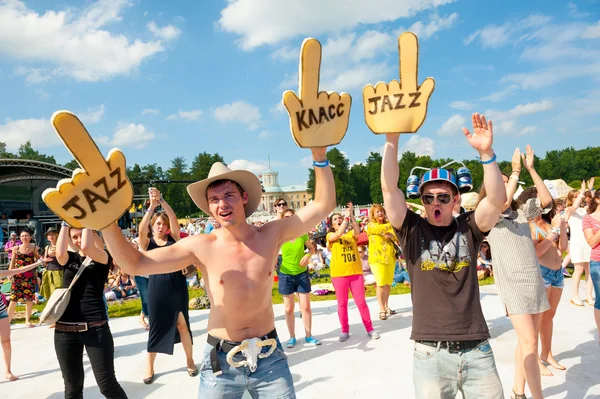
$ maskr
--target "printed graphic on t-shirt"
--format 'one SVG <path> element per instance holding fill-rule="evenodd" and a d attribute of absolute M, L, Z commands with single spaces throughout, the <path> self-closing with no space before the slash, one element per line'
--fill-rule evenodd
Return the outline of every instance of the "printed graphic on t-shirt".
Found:
<path fill-rule="evenodd" d="M 421 239 L 421 269 L 427 271 L 437 269 L 456 273 L 464 268 L 469 266 L 471 262 L 467 237 L 459 232 L 456 232 L 450 241 L 442 247 L 441 243 L 436 240 L 431 240 L 428 247 L 425 239 Z"/>
<path fill-rule="evenodd" d="M 342 237 L 341 239 L 340 237 L 340 242 L 342 245 L 342 250 L 341 257 L 345 263 L 355 262 L 357 261 L 356 252 L 353 245 L 353 240 L 348 240 Z"/>

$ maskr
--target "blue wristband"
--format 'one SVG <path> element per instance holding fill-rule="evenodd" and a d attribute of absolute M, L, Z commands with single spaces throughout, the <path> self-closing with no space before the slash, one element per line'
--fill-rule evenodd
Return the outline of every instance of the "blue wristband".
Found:
<path fill-rule="evenodd" d="M 495 162 L 497 158 L 496 154 L 494 153 L 493 157 L 490 160 L 486 161 L 482 161 L 480 157 L 476 157 L 476 158 L 481 164 L 486 165 L 484 164 L 489 164 Z"/>
<path fill-rule="evenodd" d="M 317 167 L 322 168 L 326 167 L 330 165 L 330 163 L 328 159 L 324 160 L 326 161 L 314 161 L 313 159 L 313 166 Z"/>

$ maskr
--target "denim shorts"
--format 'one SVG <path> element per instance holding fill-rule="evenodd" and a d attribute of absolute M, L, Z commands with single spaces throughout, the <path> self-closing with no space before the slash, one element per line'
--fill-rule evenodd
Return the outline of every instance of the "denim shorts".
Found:
<path fill-rule="evenodd" d="M 311 293 L 311 286 L 310 277 L 307 269 L 306 271 L 297 275 L 290 275 L 283 273 L 279 272 L 278 275 L 279 282 L 278 285 L 278 292 L 282 295 L 291 295 L 297 292 L 300 293 Z"/>
<path fill-rule="evenodd" d="M 600 261 L 590 260 L 590 275 L 593 283 L 595 294 L 595 301 L 594 308 L 600 311 Z"/>
<path fill-rule="evenodd" d="M 557 269 L 559 270 L 554 270 L 541 265 L 540 267 L 545 284 L 546 288 L 552 287 L 561 289 L 564 288 L 564 277 L 563 273 L 562 268 Z"/>
<path fill-rule="evenodd" d="M 6 308 L 1 311 L 0 312 L 0 319 L 8 318 L 8 312 Z"/>
<path fill-rule="evenodd" d="M 253 372 L 246 366 L 235 368 L 226 361 L 227 354 L 221 350 L 216 353 L 223 374 L 215 375 L 213 372 L 210 357 L 213 346 L 207 343 L 205 347 L 203 358 L 200 369 L 200 381 L 198 398 L 241 398 L 245 392 L 249 391 L 251 397 L 279 398 L 292 399 L 296 397 L 293 382 L 286 355 L 281 346 L 279 339 L 277 339 L 277 348 L 268 358 L 258 359 L 258 368 Z M 243 355 L 237 353 L 232 359 L 237 362 L 244 359 Z M 264 353 L 268 351 L 270 347 L 264 347 L 262 351 Z"/>
<path fill-rule="evenodd" d="M 504 399 L 503 390 L 496 366 L 492 349 L 487 339 L 471 350 L 454 353 L 444 349 L 439 349 L 415 342 L 413 361 L 413 380 L 416 398 L 423 399 L 456 398 L 459 391 L 464 398 L 493 399 Z"/>

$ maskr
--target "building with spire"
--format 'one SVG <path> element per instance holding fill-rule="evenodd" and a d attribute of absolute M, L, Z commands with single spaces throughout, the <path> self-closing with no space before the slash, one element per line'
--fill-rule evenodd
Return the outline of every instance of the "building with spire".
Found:
<path fill-rule="evenodd" d="M 296 210 L 306 206 L 311 199 L 311 197 L 307 190 L 306 184 L 301 184 L 282 186 L 279 185 L 278 176 L 278 172 L 271 169 L 270 160 L 269 156 L 269 167 L 258 176 L 261 181 L 264 189 L 259 207 L 259 211 L 273 213 L 275 212 L 274 205 L 277 199 L 282 198 L 287 202 L 289 208 Z"/>

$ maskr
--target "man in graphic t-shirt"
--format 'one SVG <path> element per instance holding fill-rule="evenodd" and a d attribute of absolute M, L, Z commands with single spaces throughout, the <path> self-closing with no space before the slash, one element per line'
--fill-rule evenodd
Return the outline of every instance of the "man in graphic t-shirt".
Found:
<path fill-rule="evenodd" d="M 413 377 L 415 397 L 422 399 L 433 398 L 455 398 L 460 390 L 464 398 L 499 399 L 504 397 L 492 350 L 488 340 L 490 336 L 481 308 L 477 275 L 477 253 L 484 236 L 496 223 L 506 200 L 505 189 L 492 147 L 493 140 L 492 125 L 483 116 L 473 114 L 473 134 L 462 128 L 469 143 L 478 152 L 484 171 L 484 183 L 488 193 L 474 212 L 466 212 L 454 218 L 452 210 L 460 197 L 455 175 L 444 169 L 432 169 L 422 176 L 418 190 L 428 218 L 423 218 L 407 208 L 403 193 L 398 188 L 399 169 L 397 158 L 399 134 L 388 134 L 384 150 L 381 178 L 385 206 L 389 219 L 397 234 L 406 262 L 412 284 L 413 320 L 411 339 L 415 341 L 413 364 Z"/>

